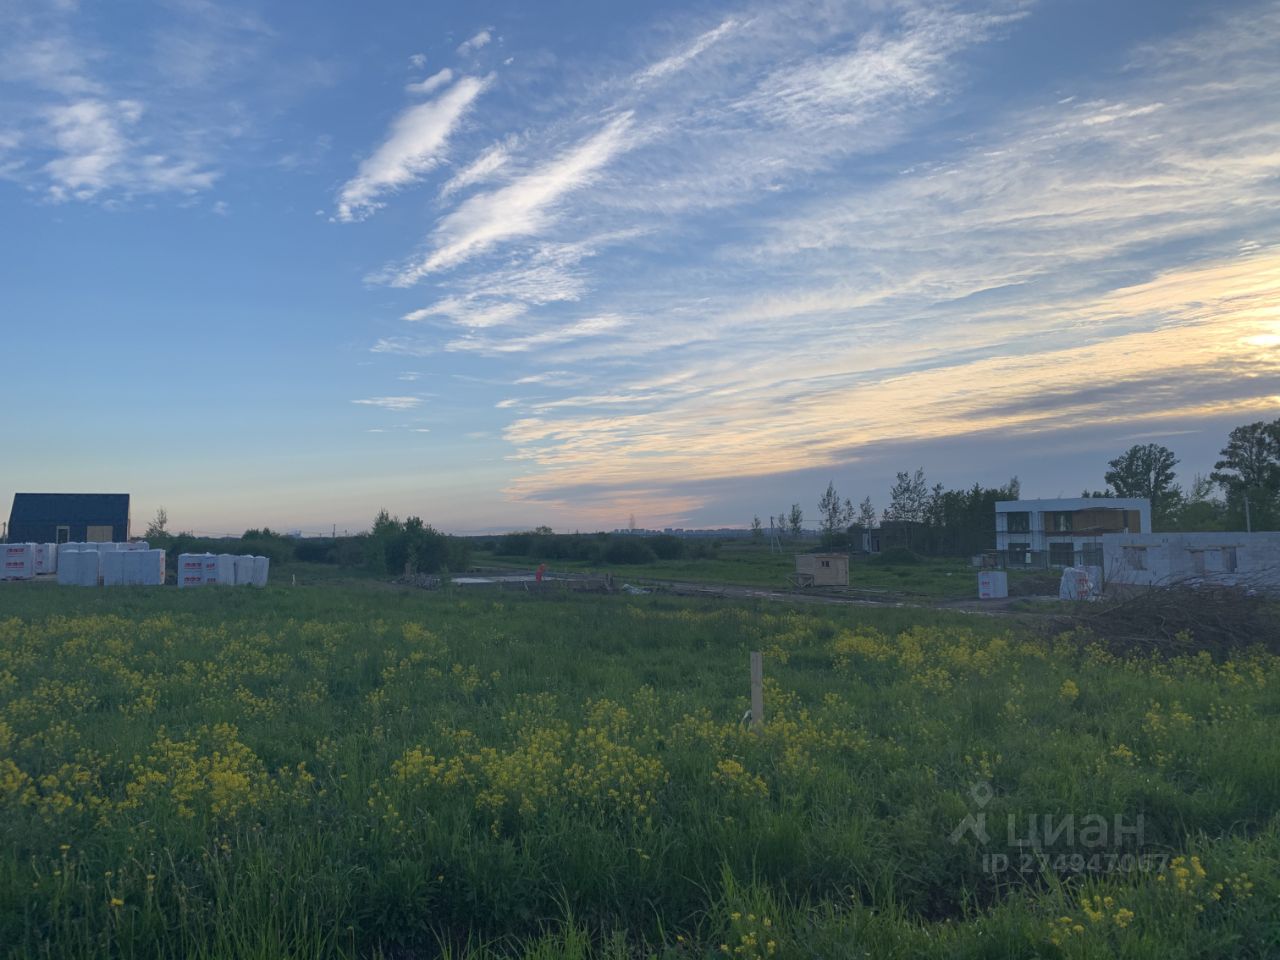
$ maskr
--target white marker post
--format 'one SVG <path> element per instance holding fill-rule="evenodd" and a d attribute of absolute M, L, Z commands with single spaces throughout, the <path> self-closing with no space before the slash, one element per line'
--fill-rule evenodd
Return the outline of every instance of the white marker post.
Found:
<path fill-rule="evenodd" d="M 759 730 L 763 728 L 764 722 L 763 673 L 763 665 L 762 652 L 754 651 L 750 653 L 751 675 L 751 713 L 753 729 Z"/>

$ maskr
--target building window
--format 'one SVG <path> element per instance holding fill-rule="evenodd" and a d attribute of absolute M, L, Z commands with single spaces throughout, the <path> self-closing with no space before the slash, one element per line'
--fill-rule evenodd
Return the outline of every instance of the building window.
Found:
<path fill-rule="evenodd" d="M 1030 543 L 1020 542 L 1018 543 L 1010 543 L 1007 548 L 1007 562 L 1011 564 L 1029 565 L 1031 561 L 1030 552 Z"/>
<path fill-rule="evenodd" d="M 1049 563 L 1054 566 L 1074 566 L 1075 554 L 1074 544 L 1069 542 L 1054 542 L 1049 544 Z"/>
<path fill-rule="evenodd" d="M 1237 573 L 1238 565 L 1237 548 L 1233 546 L 1222 548 L 1222 570 L 1227 573 Z"/>
<path fill-rule="evenodd" d="M 830 561 L 828 560 L 822 560 L 821 563 L 822 567 L 827 568 L 831 567 L 830 566 Z"/>
<path fill-rule="evenodd" d="M 1206 571 L 1205 554 L 1205 550 L 1189 550 L 1190 559 L 1193 572 L 1197 575 L 1204 575 Z"/>
<path fill-rule="evenodd" d="M 1087 566 L 1103 567 L 1103 549 L 1100 543 L 1088 543 L 1083 546 L 1083 564 Z"/>
<path fill-rule="evenodd" d="M 1026 511 L 1019 512 L 1010 512 L 1006 514 L 1006 528 L 1009 533 L 1030 533 L 1030 513 Z"/>
<path fill-rule="evenodd" d="M 1146 557 L 1146 547 L 1126 546 L 1123 549 L 1123 560 L 1126 566 L 1134 570 L 1147 570 Z"/>
<path fill-rule="evenodd" d="M 1071 532 L 1073 529 L 1073 517 L 1072 513 L 1064 511 L 1058 512 L 1051 512 L 1046 515 L 1046 529 L 1051 532 Z"/>

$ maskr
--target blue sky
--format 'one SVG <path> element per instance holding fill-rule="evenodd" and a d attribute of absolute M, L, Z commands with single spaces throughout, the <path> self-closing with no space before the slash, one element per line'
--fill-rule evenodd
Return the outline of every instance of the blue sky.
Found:
<path fill-rule="evenodd" d="M 8 399 L 0 426 L 0 498 L 18 489 L 131 491 L 138 526 L 163 504 L 176 528 L 224 533 L 255 527 L 362 529 L 380 506 L 460 532 L 547 523 L 559 529 L 649 525 L 742 525 L 799 501 L 812 516 L 825 483 L 882 507 L 895 470 L 919 467 L 949 487 L 1021 477 L 1026 494 L 1052 496 L 1101 486 L 1106 461 L 1134 442 L 1162 441 L 1180 455 L 1182 480 L 1208 470 L 1230 427 L 1280 412 L 1280 3 L 869 2 L 337 4 L 0 0 L 0 322 Z"/>

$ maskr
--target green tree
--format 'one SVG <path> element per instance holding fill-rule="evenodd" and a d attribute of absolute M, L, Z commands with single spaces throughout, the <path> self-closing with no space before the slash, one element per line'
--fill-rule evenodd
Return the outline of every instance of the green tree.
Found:
<path fill-rule="evenodd" d="M 760 541 L 763 537 L 762 523 L 758 515 L 754 515 L 751 526 L 751 533 L 753 540 Z"/>
<path fill-rule="evenodd" d="M 859 506 L 856 523 L 865 530 L 872 530 L 876 525 L 878 517 L 870 496 L 866 496 Z"/>
<path fill-rule="evenodd" d="M 1232 520 L 1238 523 L 1247 516 L 1253 529 L 1275 529 L 1280 497 L 1280 419 L 1270 422 L 1260 421 L 1238 427 L 1231 431 L 1210 479 L 1222 487 L 1227 496 L 1228 510 Z"/>
<path fill-rule="evenodd" d="M 854 514 L 853 504 L 847 499 L 841 500 L 832 482 L 828 481 L 828 487 L 819 502 L 819 515 L 821 534 L 824 545 L 829 547 L 837 545 L 838 541 L 845 536 L 847 529 L 852 522 Z"/>
<path fill-rule="evenodd" d="M 1120 497 L 1149 499 L 1154 523 L 1164 524 L 1174 512 L 1181 498 L 1181 492 L 1174 482 L 1174 468 L 1179 461 L 1172 451 L 1162 445 L 1151 443 L 1135 445 L 1110 462 L 1104 479 Z"/>
<path fill-rule="evenodd" d="M 883 520 L 888 521 L 900 521 L 918 523 L 924 522 L 928 505 L 929 491 L 923 468 L 918 468 L 913 475 L 904 471 L 897 473 L 895 482 L 890 491 L 890 505 L 884 510 Z"/>
<path fill-rule="evenodd" d="M 787 526 L 791 536 L 794 538 L 799 538 L 802 532 L 803 512 L 798 504 L 792 504 L 787 520 Z"/>
<path fill-rule="evenodd" d="M 168 520 L 167 513 L 164 507 L 160 506 L 157 510 L 154 517 L 146 529 L 144 535 L 144 539 L 151 541 L 163 541 L 168 537 L 167 526 Z"/>

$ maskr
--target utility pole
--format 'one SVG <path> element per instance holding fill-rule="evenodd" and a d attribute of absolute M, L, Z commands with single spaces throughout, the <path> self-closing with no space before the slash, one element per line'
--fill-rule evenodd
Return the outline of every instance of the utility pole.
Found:
<path fill-rule="evenodd" d="M 1251 533 L 1251 521 L 1249 501 L 1247 491 L 1244 492 L 1244 501 L 1246 520 L 1246 532 Z"/>

